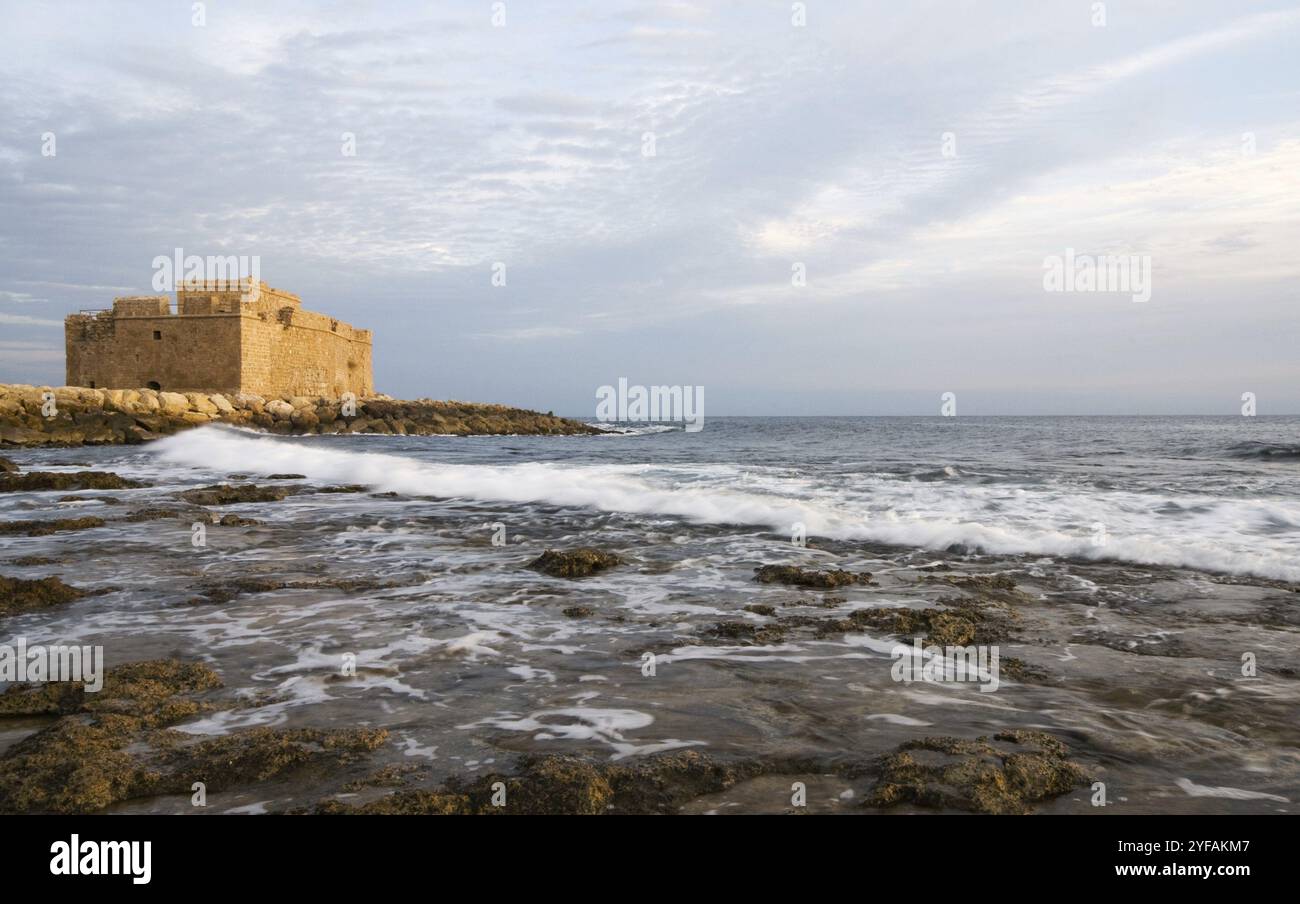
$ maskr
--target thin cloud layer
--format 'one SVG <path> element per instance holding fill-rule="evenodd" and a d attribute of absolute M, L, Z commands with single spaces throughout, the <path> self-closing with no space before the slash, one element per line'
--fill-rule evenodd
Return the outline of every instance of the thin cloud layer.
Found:
<path fill-rule="evenodd" d="M 492 6 L 207 3 L 202 27 L 187 4 L 5 4 L 10 51 L 0 64 L 0 327 L 0 381 L 62 383 L 60 317 L 149 287 L 153 257 L 174 252 L 259 255 L 266 281 L 301 293 L 308 305 L 374 329 L 377 385 L 393 395 L 477 398 L 590 414 L 595 388 L 626 375 L 632 382 L 707 385 L 713 413 L 935 413 L 940 392 L 958 392 L 965 412 L 1236 412 L 1242 391 L 1256 392 L 1262 414 L 1300 411 L 1293 359 L 1300 205 L 1300 82 L 1294 57 L 1300 14 L 1285 3 L 1110 3 L 1100 26 L 1092 3 L 922 4 L 806 3 L 806 26 L 793 25 L 791 3 L 615 3 L 592 6 L 505 2 L 503 24 L 494 24 Z M 1043 259 L 1066 252 L 1150 256 L 1154 292 L 1144 305 L 1112 294 L 1056 295 L 1043 291 Z"/>

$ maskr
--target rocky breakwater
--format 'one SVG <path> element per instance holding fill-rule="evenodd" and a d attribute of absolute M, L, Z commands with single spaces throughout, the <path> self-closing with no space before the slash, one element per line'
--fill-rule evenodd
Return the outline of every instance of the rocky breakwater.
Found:
<path fill-rule="evenodd" d="M 381 395 L 347 403 L 334 399 L 301 397 L 269 398 L 249 394 L 179 393 L 146 389 L 125 390 L 0 384 L 0 445 L 24 446 L 141 443 L 195 426 L 222 423 L 284 435 L 366 433 L 397 435 L 432 435 L 529 434 L 568 435 L 600 432 L 578 421 L 508 406 L 423 399 L 408 402 Z"/>

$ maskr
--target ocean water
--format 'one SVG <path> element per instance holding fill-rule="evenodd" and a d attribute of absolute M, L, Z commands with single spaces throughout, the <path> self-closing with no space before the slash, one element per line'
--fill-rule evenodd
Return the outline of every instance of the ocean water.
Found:
<path fill-rule="evenodd" d="M 21 577 L 60 572 L 68 582 L 114 589 L 59 610 L 9 620 L 10 634 L 105 645 L 109 663 L 165 655 L 208 661 L 249 704 L 181 725 L 181 731 L 213 735 L 255 725 L 386 726 L 393 738 L 374 763 L 418 764 L 427 783 L 504 768 L 521 753 L 569 753 L 617 761 L 692 747 L 726 759 L 801 757 L 827 765 L 811 780 L 810 810 L 853 811 L 870 788 L 833 775 L 834 764 L 869 759 L 929 734 L 973 737 L 1019 727 L 1053 732 L 1108 789 L 1112 812 L 1290 812 L 1300 797 L 1300 595 L 1300 417 L 1011 418 L 710 418 L 698 434 L 655 425 L 594 437 L 272 437 L 226 428 L 199 428 L 146 446 L 29 451 L 25 468 L 102 468 L 154 484 L 145 490 L 76 493 L 90 501 L 54 503 L 54 494 L 4 494 L 2 517 L 65 517 L 173 505 L 176 491 L 231 480 L 301 487 L 284 501 L 220 507 L 262 523 L 252 527 L 208 527 L 206 547 L 194 548 L 187 520 L 120 522 L 75 534 L 0 538 L 0 557 L 54 556 L 60 567 L 3 567 Z M 897 638 L 868 632 L 719 634 L 718 624 L 781 625 L 785 616 L 841 616 L 858 608 L 940 606 L 955 588 L 934 576 L 1003 575 L 1016 581 L 1018 629 L 999 647 L 1034 670 L 1033 680 L 1004 680 L 992 694 L 970 684 L 897 682 L 890 672 Z M 336 786 L 286 781 L 211 796 L 216 808 L 276 810 L 341 794 Z M 593 546 L 620 554 L 625 564 L 579 581 L 549 578 L 526 567 L 542 550 Z M 872 572 L 875 581 L 829 592 L 754 582 L 755 568 L 776 563 Z M 777 812 L 789 805 L 789 778 L 750 782 L 691 806 L 701 812 Z M 248 577 L 296 582 L 296 588 L 247 592 L 214 604 L 203 590 Z M 1097 812 L 1086 789 L 1040 806 L 1044 812 Z M 160 798 L 117 809 L 183 811 L 188 800 Z M 357 677 L 338 678 L 343 655 L 356 656 Z M 1258 671 L 1243 675 L 1246 653 Z"/>

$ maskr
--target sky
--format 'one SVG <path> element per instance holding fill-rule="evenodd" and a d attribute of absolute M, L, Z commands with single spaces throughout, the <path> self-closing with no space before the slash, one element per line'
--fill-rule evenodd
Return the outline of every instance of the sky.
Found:
<path fill-rule="evenodd" d="M 6 53 L 0 56 L 0 382 L 63 383 L 62 317 L 131 294 L 152 294 L 153 259 L 174 254 L 257 256 L 264 281 L 301 295 L 305 306 L 373 330 L 376 388 L 391 395 L 500 402 L 590 417 L 601 385 L 699 385 L 709 415 L 939 414 L 943 393 L 954 393 L 958 414 L 1238 414 L 1249 391 L 1260 414 L 1300 414 L 1300 12 L 1295 2 L 1004 0 L 1000 2 L 421 2 L 0 2 Z M 1118 291 L 1047 291 L 1044 272 L 1067 255 L 1149 266 L 1149 301 Z"/>

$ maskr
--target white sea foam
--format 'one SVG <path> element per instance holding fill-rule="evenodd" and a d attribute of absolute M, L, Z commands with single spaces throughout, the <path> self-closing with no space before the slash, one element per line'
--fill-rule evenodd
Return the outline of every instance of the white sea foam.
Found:
<path fill-rule="evenodd" d="M 642 515 L 673 516 L 697 523 L 763 526 L 786 536 L 795 522 L 805 524 L 808 535 L 940 550 L 956 544 L 994 554 L 1029 554 L 1127 561 L 1300 581 L 1296 531 L 1278 531 L 1278 524 L 1300 524 L 1300 505 L 1286 498 L 1248 500 L 1196 495 L 1160 496 L 1117 490 L 911 481 L 866 473 L 850 484 L 822 485 L 803 477 L 754 476 L 760 469 L 711 464 L 670 468 L 647 465 L 582 465 L 533 462 L 499 466 L 444 464 L 384 453 L 349 451 L 301 441 L 287 441 L 217 428 L 201 428 L 160 440 L 148 448 L 164 462 L 222 472 L 245 469 L 252 460 L 267 471 L 294 471 L 320 482 L 365 484 L 381 491 L 502 503 L 544 503 Z M 1099 522 L 1106 525 L 1105 545 L 1098 544 L 1092 526 Z M 1167 514 L 1171 502 L 1177 506 L 1177 516 Z"/>
<path fill-rule="evenodd" d="M 704 745 L 704 741 L 669 739 L 638 744 L 627 740 L 624 733 L 644 729 L 654 722 L 654 716 L 636 710 L 579 706 L 544 710 L 522 716 L 512 713 L 501 714 L 475 723 L 457 726 L 461 729 L 471 729 L 484 726 L 507 731 L 533 732 L 536 740 L 598 741 L 606 744 L 614 750 L 611 758 L 616 760 L 635 755 L 644 755 L 687 747 Z"/>
<path fill-rule="evenodd" d="M 1174 783 L 1189 796 L 1198 797 L 1207 797 L 1240 800 L 1267 800 L 1285 803 L 1290 803 L 1289 799 L 1283 796 L 1260 792 L 1256 792 L 1225 786 L 1207 786 L 1199 785 L 1186 778 L 1180 778 Z"/>

